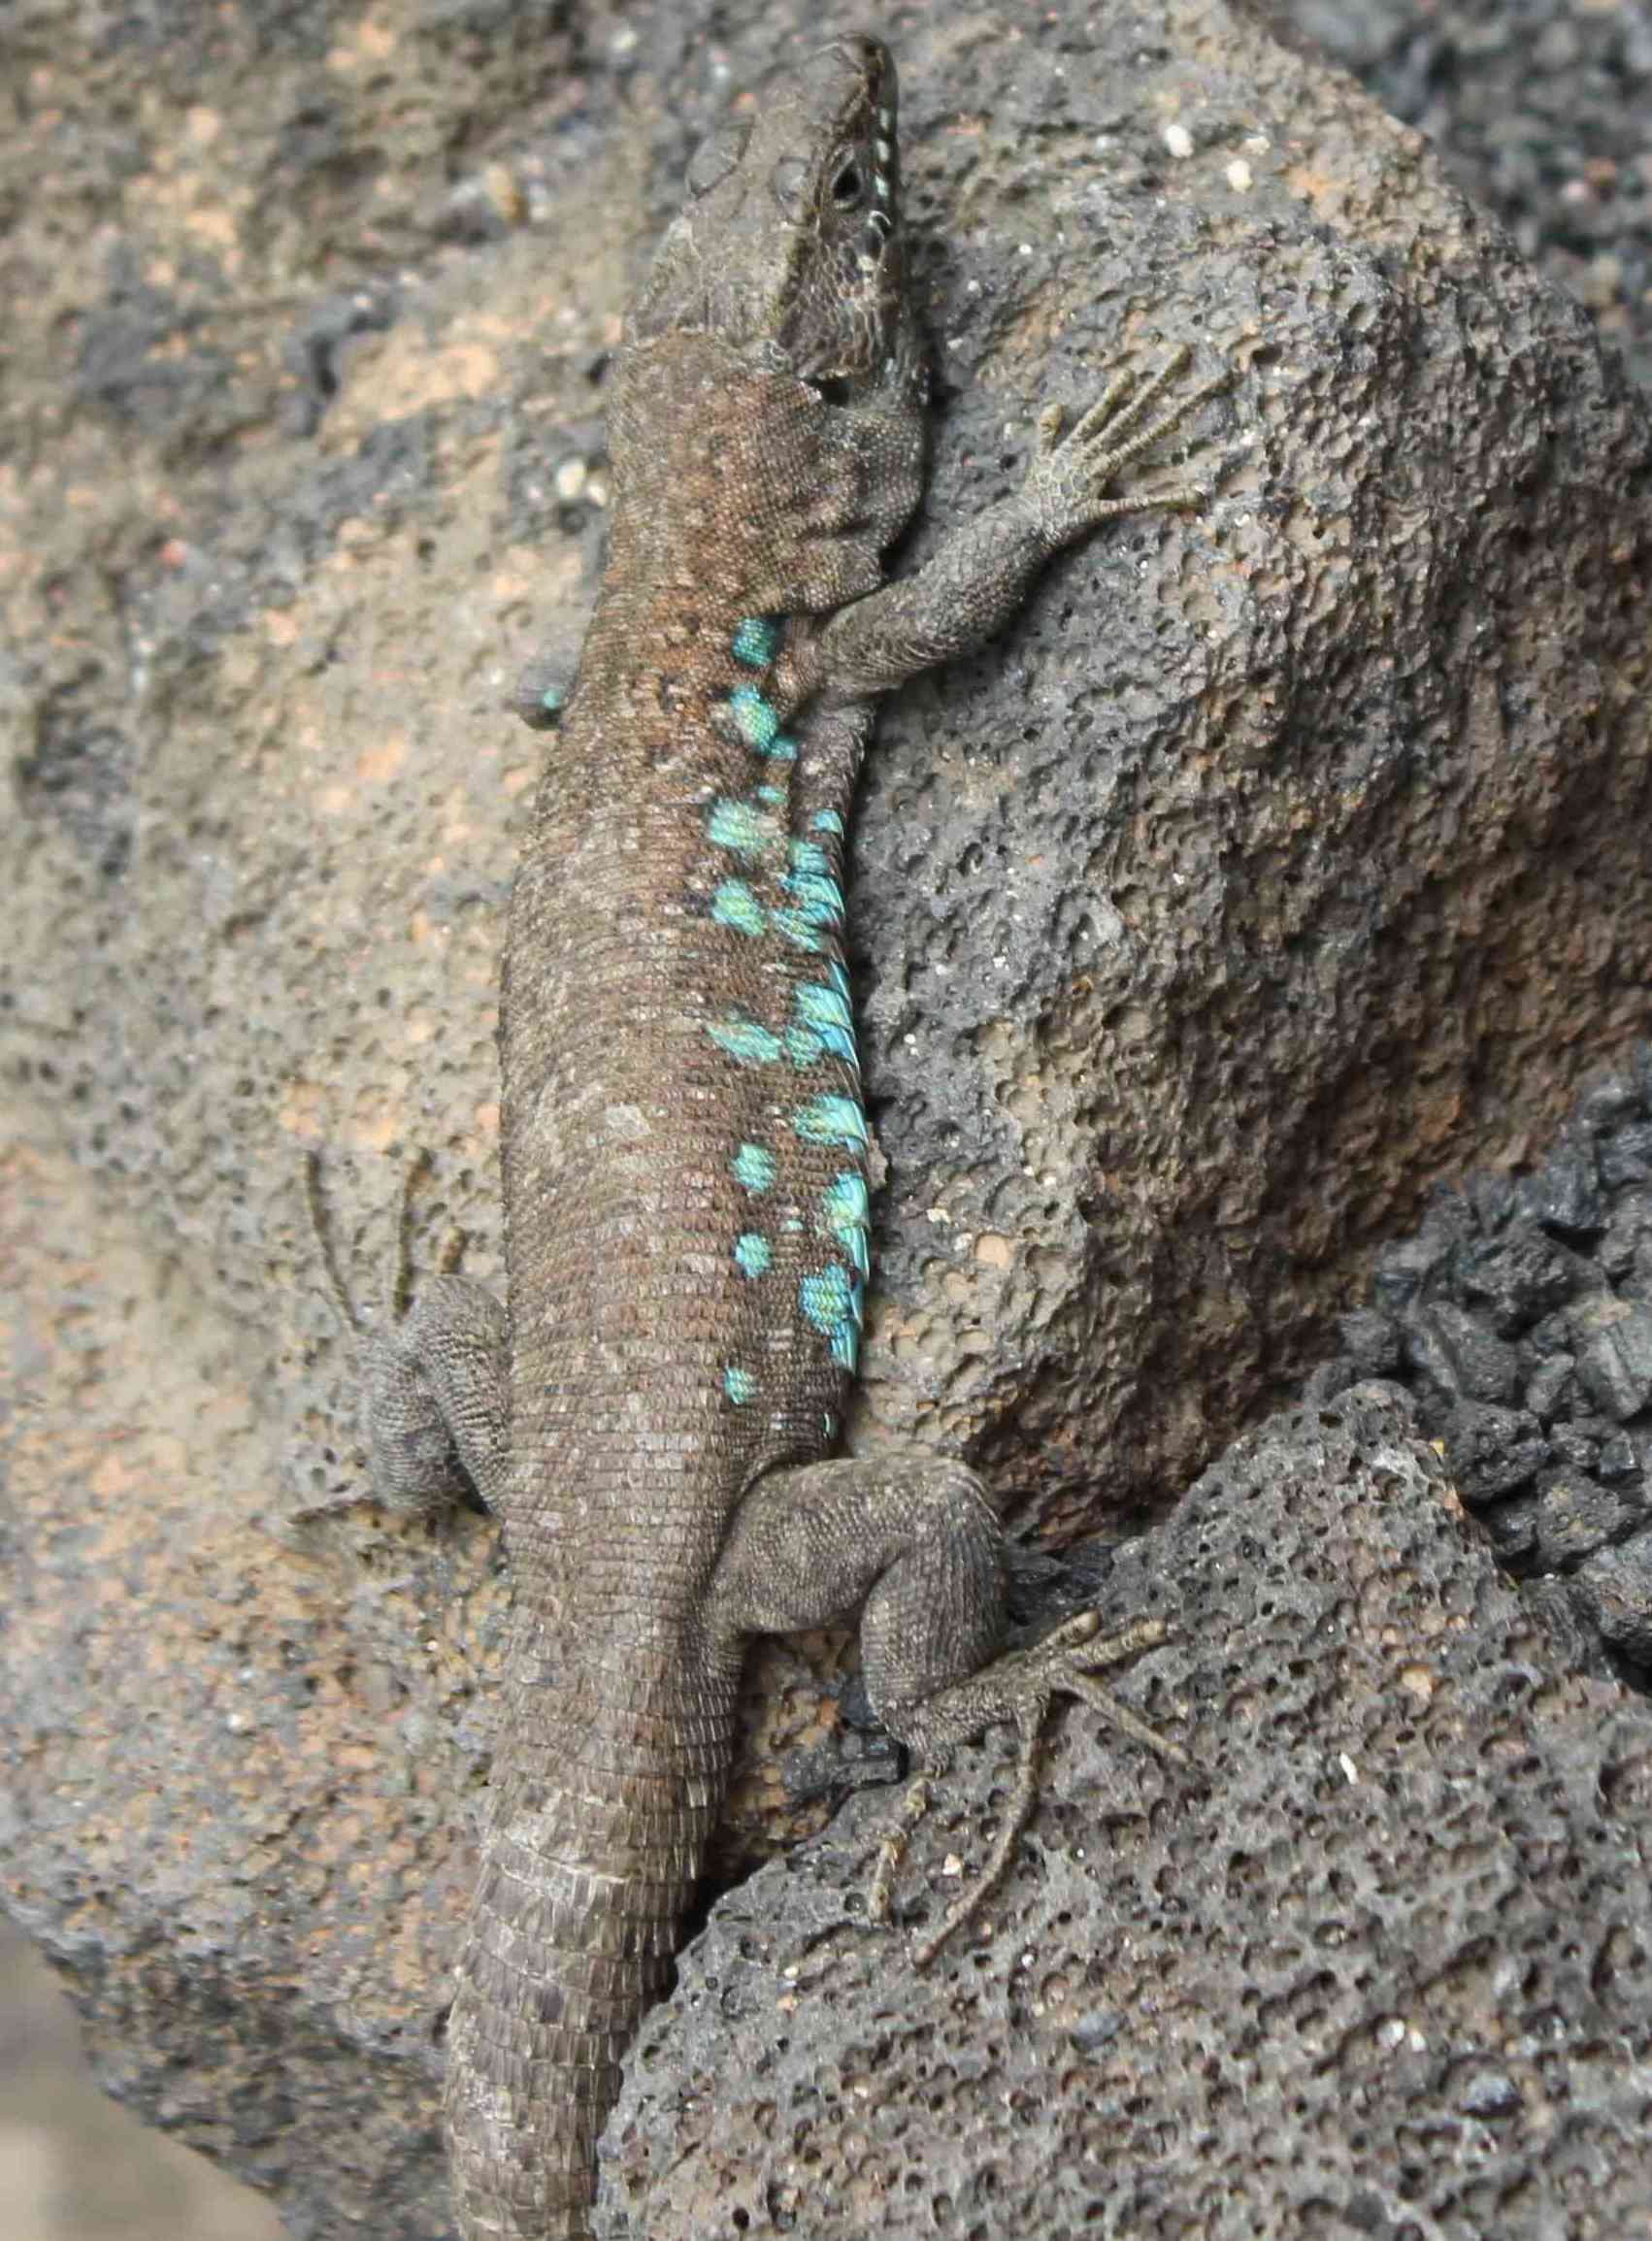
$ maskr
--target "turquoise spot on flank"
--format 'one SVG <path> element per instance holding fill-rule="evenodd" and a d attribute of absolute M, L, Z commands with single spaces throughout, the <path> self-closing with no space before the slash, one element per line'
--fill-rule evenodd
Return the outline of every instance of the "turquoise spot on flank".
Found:
<path fill-rule="evenodd" d="M 770 1190 L 776 1180 L 776 1167 L 774 1155 L 762 1146 L 747 1141 L 741 1143 L 731 1164 L 731 1170 L 736 1180 L 746 1190 L 755 1196 Z"/>
<path fill-rule="evenodd" d="M 773 760 L 780 762 L 795 762 L 798 754 L 798 743 L 794 738 L 776 732 L 758 750 Z"/>
<path fill-rule="evenodd" d="M 810 953 L 818 953 L 822 947 L 822 940 L 815 927 L 798 910 L 782 907 L 772 912 L 772 924 L 775 930 L 795 947 Z"/>
<path fill-rule="evenodd" d="M 734 1257 L 737 1264 L 747 1277 L 756 1278 L 767 1272 L 772 1263 L 772 1249 L 767 1239 L 757 1233 L 744 1233 L 738 1237 L 734 1249 Z"/>
<path fill-rule="evenodd" d="M 832 1357 L 840 1367 L 851 1372 L 856 1367 L 864 1295 L 861 1282 L 851 1280 L 842 1268 L 835 1265 L 800 1279 L 799 1305 L 806 1320 L 829 1339 Z"/>
<path fill-rule="evenodd" d="M 823 1203 L 829 1220 L 836 1226 L 840 1224 L 865 1226 L 869 1216 L 869 1195 L 865 1178 L 854 1170 L 844 1170 L 839 1174 L 823 1196 Z"/>
<path fill-rule="evenodd" d="M 794 1212 L 785 1216 L 780 1225 L 782 1233 L 788 1235 L 801 1235 L 804 1231 L 805 1225 L 801 1217 Z"/>
<path fill-rule="evenodd" d="M 868 1194 L 864 1178 L 856 1172 L 846 1171 L 840 1174 L 823 1195 L 822 1211 L 826 1228 L 842 1246 L 863 1279 L 869 1274 Z"/>
<path fill-rule="evenodd" d="M 759 1066 L 776 1062 L 783 1052 L 779 1038 L 756 1022 L 732 1016 L 722 1021 L 709 1023 L 708 1032 L 713 1041 L 741 1065 Z"/>
<path fill-rule="evenodd" d="M 753 937 L 761 936 L 766 931 L 767 915 L 763 906 L 751 888 L 743 880 L 729 879 L 720 883 L 711 900 L 711 914 L 718 922 L 745 935 Z"/>
<path fill-rule="evenodd" d="M 822 1095 L 793 1113 L 791 1124 L 796 1134 L 806 1141 L 821 1144 L 838 1144 L 864 1150 L 868 1141 L 865 1120 L 859 1104 L 853 1099 L 838 1095 Z"/>
<path fill-rule="evenodd" d="M 830 875 L 830 867 L 824 850 L 815 842 L 794 839 L 789 842 L 788 857 L 793 872 L 825 877 Z"/>
<path fill-rule="evenodd" d="M 729 706 L 740 736 L 760 752 L 772 752 L 779 736 L 779 719 L 777 713 L 757 687 L 750 685 L 736 686 L 729 697 Z"/>
<path fill-rule="evenodd" d="M 730 1366 L 723 1373 L 723 1386 L 728 1399 L 738 1405 L 748 1403 L 755 1398 L 757 1390 L 757 1380 L 750 1371 L 742 1368 Z"/>
<path fill-rule="evenodd" d="M 795 991 L 794 1005 L 799 1019 L 843 1063 L 858 1070 L 858 1059 L 851 1013 L 846 1000 L 834 986 L 804 982 Z"/>
<path fill-rule="evenodd" d="M 822 1038 L 804 1026 L 793 1023 L 788 1025 L 785 1031 L 786 1049 L 794 1064 L 801 1069 L 814 1065 L 822 1056 L 826 1046 Z"/>
<path fill-rule="evenodd" d="M 564 692 L 558 684 L 550 684 L 544 689 L 539 698 L 539 706 L 545 713 L 552 715 L 560 712 L 564 704 Z"/>
<path fill-rule="evenodd" d="M 830 808 L 816 812 L 811 821 L 811 829 L 841 839 L 844 832 L 844 820 L 838 810 Z"/>
<path fill-rule="evenodd" d="M 756 798 L 767 805 L 777 807 L 784 806 L 788 800 L 786 789 L 772 785 L 765 785 L 756 788 Z"/>
<path fill-rule="evenodd" d="M 777 819 L 763 813 L 748 803 L 724 797 L 713 804 L 707 817 L 707 833 L 712 842 L 743 856 L 760 856 L 778 847 L 784 836 Z"/>
<path fill-rule="evenodd" d="M 766 617 L 749 617 L 740 623 L 733 638 L 731 649 L 735 659 L 752 668 L 762 668 L 772 663 L 777 648 L 779 633 L 776 622 Z"/>
<path fill-rule="evenodd" d="M 843 893 L 838 883 L 831 875 L 793 871 L 783 881 L 784 888 L 795 900 L 805 919 L 813 924 L 823 925 L 841 922 L 844 914 Z"/>
<path fill-rule="evenodd" d="M 833 1263 L 823 1269 L 804 1276 L 799 1284 L 799 1303 L 806 1320 L 823 1335 L 832 1335 L 841 1322 L 850 1317 L 853 1305 L 853 1289 L 846 1270 Z"/>

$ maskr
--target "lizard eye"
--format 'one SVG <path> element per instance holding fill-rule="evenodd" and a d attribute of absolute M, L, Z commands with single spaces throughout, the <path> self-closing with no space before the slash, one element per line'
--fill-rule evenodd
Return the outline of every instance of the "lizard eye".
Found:
<path fill-rule="evenodd" d="M 865 188 L 863 174 L 858 163 L 851 157 L 843 164 L 832 181 L 830 190 L 834 204 L 841 211 L 853 210 L 864 200 Z"/>

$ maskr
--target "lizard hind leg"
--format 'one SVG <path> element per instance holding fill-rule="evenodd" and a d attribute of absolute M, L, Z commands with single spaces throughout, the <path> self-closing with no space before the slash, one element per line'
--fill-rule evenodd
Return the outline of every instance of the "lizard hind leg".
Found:
<path fill-rule="evenodd" d="M 917 1951 L 920 1963 L 932 1957 L 1003 1877 L 1035 1800 L 1037 1746 L 1048 1708 L 1058 1695 L 1075 1696 L 1163 1757 L 1185 1766 L 1185 1755 L 1105 1692 L 1093 1675 L 1167 1639 L 1165 1621 L 1146 1618 L 1116 1635 L 1099 1640 L 1100 1614 L 1083 1612 L 1031 1646 L 1002 1652 L 1008 1560 L 1006 1539 L 980 1480 L 961 1464 L 935 1456 L 895 1456 L 841 1459 L 770 1470 L 746 1491 L 721 1552 L 706 1607 L 714 1634 L 786 1631 L 829 1622 L 860 1607 L 860 1640 L 868 1696 L 890 1733 L 912 1750 L 920 1764 L 895 1829 L 880 1849 L 870 1903 L 875 1920 L 886 1916 L 893 1875 L 953 1747 L 996 1723 L 1012 1723 L 1021 1738 L 1014 1796 L 984 1870 Z"/>
<path fill-rule="evenodd" d="M 374 1499 L 399 1514 L 429 1514 L 446 1502 L 475 1495 L 491 1510 L 499 1510 L 509 1480 L 508 1335 L 505 1308 L 483 1288 L 454 1272 L 464 1239 L 450 1238 L 438 1260 L 436 1273 L 415 1288 L 412 1274 L 410 1229 L 413 1192 L 431 1165 L 427 1154 L 408 1164 L 399 1197 L 391 1265 L 381 1312 L 374 1319 L 363 1315 L 344 1275 L 322 1189 L 319 1156 L 311 1152 L 306 1161 L 306 1192 L 310 1215 L 334 1305 L 356 1343 L 362 1420 Z"/>

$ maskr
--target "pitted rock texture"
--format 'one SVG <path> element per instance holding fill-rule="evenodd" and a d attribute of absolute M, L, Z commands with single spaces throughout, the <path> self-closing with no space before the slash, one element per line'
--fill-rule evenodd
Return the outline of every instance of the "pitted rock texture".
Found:
<path fill-rule="evenodd" d="M 1627 1069 L 1596 1083 L 1579 1101 L 1557 1140 L 1526 1173 L 1482 1175 L 1437 1196 L 1416 1234 L 1378 1256 L 1367 1304 L 1342 1319 L 1340 1351 L 1311 1377 L 1310 1392 L 1324 1399 L 1371 1375 L 1391 1377 L 1415 1394 L 1420 1424 L 1442 1442 L 1455 1486 L 1516 1574 L 1563 1581 L 1599 1667 L 1618 1663 L 1644 1687 L 1652 1683 L 1652 1046 L 1640 1045 Z"/>
<path fill-rule="evenodd" d="M 1645 2231 L 1652 2215 L 1645 2069 L 1652 2053 L 1652 1707 L 1576 1673 L 1446 1495 L 1438 1460 L 1415 1435 L 1404 1397 L 1372 1385 L 1247 1435 L 1190 1492 L 1165 1530 L 1123 1550 L 1103 1602 L 1112 1621 L 1152 1609 L 1178 1622 L 1179 1639 L 1145 1658 L 1118 1693 L 1201 1760 L 1203 1790 L 1071 1708 L 1048 1755 L 1035 1828 L 986 1918 L 917 1975 L 900 1934 L 868 1929 L 860 1913 L 867 1859 L 888 1802 L 860 1798 L 822 1842 L 768 1867 L 719 1906 L 680 1962 L 677 1994 L 646 2023 L 605 2144 L 601 2235 L 707 2241 L 792 2232 L 818 2241 L 943 2235 L 970 2241 L 1375 2234 L 1451 2241 L 1583 2241 Z M 964 1753 L 897 1886 L 912 1922 L 931 1920 L 988 1843 L 1011 1772 L 1003 1740 Z"/>
<path fill-rule="evenodd" d="M 677 198 L 691 143 L 776 57 L 856 14 L 637 6 L 617 21 L 487 0 L 459 14 L 246 8 L 90 14 L 30 0 L 7 18 L 7 62 L 30 98 L 0 145 L 8 262 L 8 376 L 0 396 L 0 707 L 14 812 L 0 822 L 6 1217 L 13 1372 L 0 1672 L 0 1884 L 75 1986 L 102 2069 L 129 2101 L 275 2193 L 296 2234 L 346 2232 L 373 2212 L 413 2241 L 446 2224 L 434 2118 L 447 1957 L 474 1864 L 501 1592 L 485 1525 L 402 1530 L 353 1511 L 298 1517 L 361 1491 L 350 1353 L 324 1300 L 299 1176 L 319 1147 L 347 1264 L 371 1297 L 408 1157 L 435 1156 L 411 1230 L 421 1267 L 459 1230 L 478 1276 L 498 1272 L 494 1005 L 502 906 L 539 743 L 500 712 L 526 652 L 578 647 L 603 533 L 602 372 L 636 261 Z M 1312 1344 L 1364 1242 L 1404 1231 L 1428 1177 L 1483 1164 L 1557 1122 L 1582 1071 L 1643 1025 L 1649 771 L 1647 419 L 1589 329 L 1445 183 L 1428 148 L 1336 79 L 1218 5 L 1062 13 L 1007 0 L 897 24 L 912 251 L 938 364 L 935 486 L 903 566 L 1020 477 L 1039 404 L 1093 397 L 1116 349 L 1192 340 L 1236 368 L 1214 497 L 1201 517 L 1129 523 L 1063 561 L 1004 643 L 885 709 L 856 835 L 855 962 L 869 1093 L 886 1159 L 858 1444 L 912 1436 L 979 1462 L 1011 1513 L 1067 1533 L 1174 1495 Z M 794 1645 L 759 1661 L 766 1710 L 734 1820 L 794 1829 L 779 1745 L 828 1749 L 840 1717 Z"/>

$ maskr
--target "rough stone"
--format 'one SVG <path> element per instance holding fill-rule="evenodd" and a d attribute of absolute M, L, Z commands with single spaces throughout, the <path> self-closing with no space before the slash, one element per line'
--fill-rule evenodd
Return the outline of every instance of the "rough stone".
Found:
<path fill-rule="evenodd" d="M 1452 1471 L 1465 1502 L 1473 1508 L 1508 1494 L 1528 1483 L 1550 1458 L 1550 1444 L 1530 1412 L 1466 1400 L 1449 1408 L 1439 1422 Z"/>
<path fill-rule="evenodd" d="M 1415 2230 L 1442 2241 L 1538 2241 L 1639 2231 L 1652 2216 L 1643 2081 L 1652 2046 L 1652 1707 L 1569 1670 L 1573 1645 L 1556 1641 L 1444 1499 L 1437 1465 L 1390 1389 L 1368 1387 L 1249 1435 L 1192 1490 L 1163 1532 L 1122 1550 L 1107 1598 L 1109 1618 L 1146 1607 L 1180 1621 L 1178 1641 L 1143 1661 L 1119 1693 L 1200 1758 L 1208 1786 L 1191 1786 L 1073 1707 L 1050 1750 L 1033 1831 L 983 1922 L 914 1975 L 904 1942 L 979 1859 L 1010 1787 L 1003 1739 L 964 1755 L 897 1885 L 898 1930 L 870 1932 L 859 1912 L 866 1869 L 888 1801 L 857 1800 L 823 1841 L 772 1865 L 721 1904 L 681 1961 L 677 1995 L 648 2021 L 606 2143 L 602 2235 L 701 2241 L 789 2230 L 822 2241 L 924 2233 L 1252 2240 L 1258 2235 Z"/>
<path fill-rule="evenodd" d="M 1470 1311 L 1449 1301 L 1440 1301 L 1413 1310 L 1403 1322 L 1403 1349 L 1405 1365 L 1446 1397 L 1461 1395 L 1470 1400 L 1501 1404 L 1514 1401 L 1519 1390 L 1519 1359 L 1515 1347 L 1495 1335 Z"/>
<path fill-rule="evenodd" d="M 1616 1301 L 1592 1306 L 1574 1317 L 1573 1328 L 1578 1340 L 1577 1374 L 1597 1403 L 1620 1424 L 1640 1413 L 1652 1400 L 1652 1306 Z"/>
<path fill-rule="evenodd" d="M 1547 1570 L 1572 1571 L 1585 1558 L 1626 1532 L 1637 1509 L 1620 1491 L 1607 1489 L 1576 1469 L 1548 1476 L 1539 1488 L 1536 1524 L 1539 1560 Z"/>
<path fill-rule="evenodd" d="M 1636 1664 L 1652 1668 L 1652 1531 L 1644 1531 L 1614 1546 L 1601 1549 L 1581 1565 L 1577 1584 L 1587 1592 L 1590 1606 L 1607 1642 Z"/>

